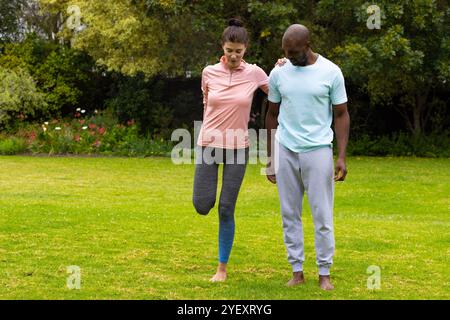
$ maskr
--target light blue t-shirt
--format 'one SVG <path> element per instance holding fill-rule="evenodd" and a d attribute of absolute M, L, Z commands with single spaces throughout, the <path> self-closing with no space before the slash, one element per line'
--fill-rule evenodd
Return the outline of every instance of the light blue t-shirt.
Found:
<path fill-rule="evenodd" d="M 323 147 L 332 147 L 333 133 L 331 127 L 333 116 L 332 106 L 348 102 L 347 98 L 343 74 L 338 66 L 326 58 L 319 55 L 315 63 L 304 67 L 294 66 L 288 59 L 283 66 L 277 66 L 271 71 L 269 79 L 269 89 L 268 100 L 274 103 L 281 103 L 278 119 L 279 125 L 276 134 L 276 139 L 284 146 L 294 152 L 307 152 Z"/>

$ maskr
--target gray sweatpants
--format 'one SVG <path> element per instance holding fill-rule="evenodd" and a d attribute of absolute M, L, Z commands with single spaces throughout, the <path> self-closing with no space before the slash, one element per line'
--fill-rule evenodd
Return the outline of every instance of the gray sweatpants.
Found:
<path fill-rule="evenodd" d="M 303 271 L 304 251 L 303 229 L 301 216 L 303 195 L 306 192 L 312 213 L 315 230 L 316 261 L 318 266 L 320 275 L 329 275 L 335 248 L 333 225 L 333 219 L 334 169 L 332 148 L 326 147 L 304 153 L 297 153 L 288 149 L 277 141 L 274 160 L 277 168 L 276 177 L 281 209 L 285 244 L 288 256 L 288 261 L 292 266 L 294 272 Z"/>

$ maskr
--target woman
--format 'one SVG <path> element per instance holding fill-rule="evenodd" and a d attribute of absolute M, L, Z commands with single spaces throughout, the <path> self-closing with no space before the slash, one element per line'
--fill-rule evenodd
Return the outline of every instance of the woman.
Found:
<path fill-rule="evenodd" d="M 216 199 L 218 168 L 219 163 L 223 163 L 223 176 L 219 204 L 219 262 L 216 274 L 211 278 L 211 282 L 225 281 L 227 276 L 226 268 L 233 244 L 235 227 L 234 216 L 235 207 L 240 187 L 244 176 L 249 153 L 248 134 L 248 124 L 253 96 L 255 91 L 259 88 L 268 93 L 268 75 L 258 66 L 246 63 L 243 59 L 248 43 L 248 34 L 241 21 L 232 18 L 222 35 L 221 43 L 224 53 L 219 63 L 206 67 L 202 73 L 202 85 L 204 108 L 204 117 L 197 144 L 201 150 L 197 155 L 194 182 L 193 203 L 197 212 L 206 216 L 214 206 Z"/>

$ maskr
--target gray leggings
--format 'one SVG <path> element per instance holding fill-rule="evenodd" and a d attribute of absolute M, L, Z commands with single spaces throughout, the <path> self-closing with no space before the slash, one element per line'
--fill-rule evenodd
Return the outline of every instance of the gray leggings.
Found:
<path fill-rule="evenodd" d="M 234 223 L 234 214 L 236 202 L 245 172 L 248 159 L 249 149 L 226 150 L 218 148 L 202 147 L 201 152 L 198 147 L 194 180 L 193 203 L 196 210 L 199 214 L 206 215 L 215 206 L 218 178 L 218 171 L 219 163 L 223 163 L 222 189 L 220 194 L 219 207 L 219 261 L 223 263 L 227 263 L 230 255 L 234 237 L 235 224 Z M 210 161 L 214 157 L 218 161 Z M 204 155 L 208 156 L 205 159 Z"/>

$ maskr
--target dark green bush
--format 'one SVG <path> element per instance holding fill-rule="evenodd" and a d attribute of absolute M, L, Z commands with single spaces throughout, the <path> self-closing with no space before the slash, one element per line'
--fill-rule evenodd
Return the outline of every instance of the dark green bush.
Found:
<path fill-rule="evenodd" d="M 46 105 L 45 110 L 37 103 L 35 112 L 27 118 L 31 121 L 45 119 L 50 116 L 55 117 L 67 116 L 75 108 L 80 107 L 87 110 L 101 109 L 108 90 L 107 82 L 108 74 L 104 73 L 102 69 L 96 66 L 92 58 L 85 53 L 62 45 L 39 38 L 34 34 L 29 34 L 26 39 L 20 42 L 3 44 L 0 48 L 0 67 L 9 70 L 29 74 L 33 81 L 39 93 L 43 95 Z"/>
<path fill-rule="evenodd" d="M 131 120 L 136 122 L 139 129 L 139 133 L 153 135 L 162 134 L 166 137 L 170 137 L 167 131 L 172 126 L 173 114 L 172 110 L 163 103 L 163 90 L 164 82 L 156 79 L 150 80 L 146 80 L 143 75 L 138 75 L 134 77 L 122 77 L 119 81 L 116 95 L 107 101 L 108 108 L 112 108 L 115 112 L 118 118 L 121 123 L 126 123 Z"/>
<path fill-rule="evenodd" d="M 350 138 L 348 149 L 348 154 L 356 156 L 406 156 L 429 157 L 450 157 L 450 138 L 448 134 L 437 134 L 425 136 L 415 136 L 402 133 L 398 133 L 390 136 L 370 137 L 367 135 L 363 135 L 357 139 Z"/>

